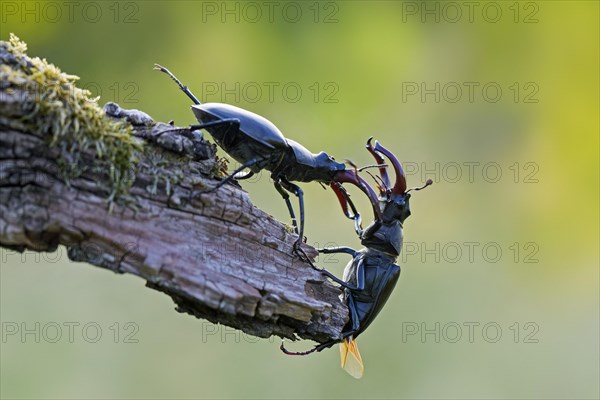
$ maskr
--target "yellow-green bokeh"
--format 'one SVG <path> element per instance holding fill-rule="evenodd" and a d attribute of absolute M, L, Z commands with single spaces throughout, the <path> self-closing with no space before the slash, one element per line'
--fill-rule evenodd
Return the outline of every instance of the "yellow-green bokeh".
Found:
<path fill-rule="evenodd" d="M 13 32 L 29 44 L 29 54 L 40 56 L 81 78 L 81 85 L 107 100 L 147 111 L 156 119 L 184 125 L 193 122 L 188 100 L 165 76 L 151 70 L 154 62 L 166 65 L 206 101 L 221 101 L 220 94 L 205 98 L 201 88 L 213 83 L 231 88 L 240 83 L 239 104 L 231 94 L 226 100 L 270 118 L 285 134 L 315 152 L 325 150 L 339 159 L 349 158 L 362 165 L 372 162 L 363 145 L 372 134 L 411 168 L 408 184 L 415 187 L 431 176 L 437 184 L 411 198 L 413 214 L 405 225 L 406 239 L 417 253 L 398 260 L 404 269 L 398 286 L 380 317 L 358 341 L 367 369 L 362 381 L 354 381 L 339 368 L 337 349 L 304 358 L 283 357 L 278 350 L 279 339 L 259 340 L 174 312 L 171 299 L 145 288 L 142 280 L 67 261 L 66 251 L 44 255 L 0 250 L 0 313 L 4 334 L 9 326 L 78 322 L 73 343 L 63 336 L 57 343 L 9 334 L 1 342 L 0 398 L 599 398 L 599 285 L 598 210 L 599 56 L 598 3 L 594 1 L 486 2 L 405 2 L 273 3 L 272 21 L 265 3 L 180 1 L 77 2 L 69 15 L 67 2 L 1 2 L 0 40 Z M 360 246 L 349 222 L 344 219 L 331 192 L 306 183 L 307 233 L 310 243 Z M 258 182 L 242 184 L 258 206 L 287 222 L 286 208 L 264 173 Z M 83 340 L 80 328 L 91 321 L 104 330 L 97 344 Z M 434 329 L 439 322 L 440 338 L 406 334 L 411 327 Z M 281 89 L 288 83 L 302 88 L 302 97 L 294 103 Z M 137 343 L 124 343 L 126 322 L 135 323 Z M 406 93 L 415 87 L 435 90 L 424 97 Z M 323 265 L 340 275 L 346 260 Z M 482 88 L 503 89 L 497 102 Z M 265 87 L 270 81 L 277 84 L 272 102 Z M 495 263 L 493 252 L 482 253 L 483 247 L 503 250 Z M 495 326 L 502 328 L 502 336 L 492 344 Z M 264 90 L 257 100 L 251 89 L 257 85 Z M 291 22 L 297 7 L 303 12 L 298 22 Z M 473 340 L 469 340 L 469 323 L 476 323 Z M 367 216 L 369 211 L 357 192 L 355 196 Z M 476 243 L 472 261 L 466 243 Z M 250 7 L 257 7 L 264 13 L 258 20 Z M 468 85 L 475 87 L 473 102 L 468 96 Z M 454 343 L 456 325 L 463 335 Z M 457 87 L 463 91 L 454 103 Z M 493 183 L 497 169 L 503 174 Z"/>

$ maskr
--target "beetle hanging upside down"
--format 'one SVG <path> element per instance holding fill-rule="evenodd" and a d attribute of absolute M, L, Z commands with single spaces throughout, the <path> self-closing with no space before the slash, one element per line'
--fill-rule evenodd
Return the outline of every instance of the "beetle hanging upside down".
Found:
<path fill-rule="evenodd" d="M 401 165 L 395 156 L 377 142 L 372 147 L 370 139 L 367 143 L 367 149 L 374 157 L 379 168 L 379 199 L 371 187 L 359 176 L 356 168 L 347 170 L 344 165 L 325 153 L 313 154 L 297 142 L 285 138 L 275 125 L 263 117 L 246 110 L 223 103 L 201 103 L 169 70 L 157 64 L 154 68 L 168 74 L 194 103 L 192 110 L 199 123 L 190 126 L 190 130 L 206 129 L 220 147 L 242 165 L 211 190 L 215 190 L 233 179 L 246 179 L 263 169 L 270 171 L 276 189 L 285 201 L 295 229 L 299 236 L 294 245 L 294 253 L 304 254 L 300 246 L 303 240 L 304 220 L 303 192 L 294 182 L 319 182 L 329 184 L 336 194 L 346 216 L 355 221 L 355 229 L 365 248 L 359 251 L 346 247 L 326 248 L 319 251 L 325 253 L 346 253 L 354 257 L 344 271 L 343 281 L 328 271 L 316 268 L 344 288 L 343 300 L 347 303 L 351 318 L 343 329 L 341 338 L 318 345 L 306 352 L 290 352 L 281 344 L 282 351 L 291 355 L 304 355 L 330 347 L 337 343 L 341 343 L 342 366 L 354 377 L 361 378 L 364 368 L 355 340 L 370 324 L 381 310 L 395 286 L 400 274 L 400 268 L 395 262 L 401 251 L 403 237 L 402 224 L 410 214 L 409 202 L 410 190 L 406 190 L 406 178 Z M 356 186 L 369 197 L 374 213 L 374 221 L 363 231 L 360 222 L 360 216 L 341 183 L 350 183 Z M 287 191 L 295 194 L 299 198 L 300 222 L 298 226 Z M 384 155 L 392 164 L 396 174 L 396 183 L 391 187 L 384 160 Z M 429 179 L 424 186 L 414 190 L 419 190 L 433 183 Z M 242 174 L 245 168 L 250 171 Z"/>
<path fill-rule="evenodd" d="M 406 191 L 406 178 L 401 165 L 395 156 L 376 141 L 374 148 L 371 144 L 372 137 L 367 143 L 367 149 L 375 158 L 378 165 L 383 165 L 384 161 L 383 156 L 387 157 L 394 168 L 397 180 L 392 188 L 386 169 L 382 166 L 379 170 L 379 199 L 370 196 L 371 202 L 378 205 L 380 213 L 375 213 L 374 221 L 360 234 L 361 243 L 366 247 L 358 251 L 345 247 L 319 249 L 323 253 L 347 253 L 353 258 L 344 270 L 343 281 L 327 270 L 315 268 L 339 284 L 344 288 L 343 298 L 349 309 L 350 319 L 343 329 L 340 339 L 327 342 L 316 346 L 310 350 L 303 352 L 291 352 L 286 350 L 282 341 L 281 350 L 288 355 L 305 355 L 328 348 L 340 342 L 341 360 L 342 367 L 355 378 L 360 378 L 364 370 L 361 357 L 355 340 L 372 322 L 384 306 L 395 286 L 400 274 L 400 267 L 395 262 L 401 251 L 403 240 L 403 223 L 410 214 L 409 202 L 411 189 Z M 424 186 L 414 189 L 420 190 L 432 184 L 429 179 Z M 342 207 L 347 207 L 341 198 Z M 369 186 L 367 192 L 374 192 Z"/>
<path fill-rule="evenodd" d="M 347 170 L 344 164 L 337 162 L 330 156 L 324 152 L 313 154 L 297 142 L 285 138 L 276 126 L 265 118 L 249 111 L 228 104 L 218 103 L 201 103 L 170 71 L 156 63 L 154 67 L 170 76 L 193 102 L 192 110 L 200 124 L 190 126 L 191 130 L 206 129 L 222 149 L 242 165 L 210 190 L 215 190 L 233 179 L 246 179 L 263 169 L 270 171 L 276 189 L 285 201 L 298 237 L 294 245 L 294 252 L 298 254 L 303 253 L 300 247 L 303 239 L 304 225 L 304 213 L 303 190 L 292 181 L 303 182 L 316 181 L 330 185 L 342 203 L 350 203 L 353 215 L 345 209 L 347 217 L 355 221 L 355 229 L 360 231 L 360 217 L 341 183 L 351 183 L 365 192 L 367 185 L 354 169 Z M 287 191 L 292 193 L 299 198 L 300 221 L 298 225 Z M 250 169 L 245 173 L 241 173 L 245 169 Z"/>

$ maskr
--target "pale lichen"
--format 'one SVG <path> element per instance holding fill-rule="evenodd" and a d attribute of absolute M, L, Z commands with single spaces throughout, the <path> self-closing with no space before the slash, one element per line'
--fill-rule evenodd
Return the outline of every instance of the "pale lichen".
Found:
<path fill-rule="evenodd" d="M 59 163 L 67 180 L 79 175 L 87 169 L 103 172 L 110 182 L 110 192 L 107 199 L 111 204 L 115 197 L 126 192 L 132 183 L 137 162 L 136 154 L 141 148 L 141 144 L 133 135 L 133 131 L 130 125 L 124 121 L 108 118 L 98 103 L 98 98 L 92 98 L 90 91 L 78 88 L 75 84 L 79 77 L 62 72 L 59 68 L 38 57 L 29 57 L 26 53 L 27 45 L 12 33 L 8 42 L 0 41 L 0 48 L 4 56 L 0 59 L 0 75 L 1 89 L 5 96 L 15 94 L 19 97 L 18 107 L 10 117 L 20 120 L 29 131 L 47 140 L 50 147 L 60 150 Z M 82 161 L 83 154 L 90 154 L 90 149 L 95 156 L 90 166 Z"/>

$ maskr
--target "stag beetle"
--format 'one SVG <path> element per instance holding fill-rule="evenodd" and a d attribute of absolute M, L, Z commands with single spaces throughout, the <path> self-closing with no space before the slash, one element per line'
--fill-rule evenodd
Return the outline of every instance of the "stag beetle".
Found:
<path fill-rule="evenodd" d="M 276 190 L 285 200 L 295 231 L 299 236 L 294 245 L 294 252 L 298 254 L 303 239 L 304 223 L 304 211 L 303 190 L 291 181 L 304 182 L 314 181 L 329 184 L 343 204 L 349 203 L 354 214 L 349 213 L 347 207 L 343 209 L 347 217 L 355 221 L 355 230 L 360 231 L 360 217 L 341 183 L 351 183 L 365 191 L 366 187 L 362 178 L 358 176 L 357 170 L 347 169 L 343 163 L 337 162 L 326 153 L 312 154 L 302 145 L 285 137 L 275 125 L 264 117 L 238 107 L 221 103 L 202 103 L 167 69 L 155 63 L 155 68 L 169 75 L 186 95 L 193 101 L 192 110 L 199 124 L 189 126 L 191 130 L 206 129 L 222 149 L 242 165 L 209 191 L 215 190 L 233 179 L 246 179 L 263 169 L 270 171 Z M 298 226 L 287 191 L 299 197 L 300 221 Z M 245 173 L 241 173 L 245 169 L 250 169 Z"/>
<path fill-rule="evenodd" d="M 282 341 L 281 350 L 287 355 L 305 355 L 331 347 L 336 343 L 341 343 L 340 347 L 342 367 L 355 378 L 361 378 L 364 369 L 355 339 L 370 325 L 386 303 L 399 278 L 401 269 L 395 262 L 401 251 L 403 240 L 403 223 L 410 214 L 409 202 L 411 189 L 406 191 L 406 178 L 401 165 L 395 156 L 377 142 L 372 147 L 370 138 L 367 144 L 367 148 L 375 158 L 378 165 L 383 165 L 383 155 L 387 157 L 393 166 L 396 174 L 396 182 L 392 188 L 385 167 L 380 167 L 379 199 L 370 198 L 372 202 L 379 201 L 381 214 L 375 214 L 374 221 L 360 234 L 361 242 L 365 247 L 358 251 L 345 247 L 324 248 L 318 251 L 322 253 L 346 253 L 353 257 L 345 269 L 342 280 L 326 270 L 312 266 L 342 286 L 345 290 L 341 297 L 349 309 L 350 319 L 344 327 L 340 338 L 320 344 L 305 352 L 289 352 Z M 424 186 L 413 189 L 420 190 L 432 184 L 432 180 L 428 180 Z"/>

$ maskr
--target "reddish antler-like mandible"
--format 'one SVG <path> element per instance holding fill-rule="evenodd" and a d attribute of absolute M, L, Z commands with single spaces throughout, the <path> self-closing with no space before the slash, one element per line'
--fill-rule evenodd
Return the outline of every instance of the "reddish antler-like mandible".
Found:
<path fill-rule="evenodd" d="M 359 237 L 362 233 L 362 226 L 360 213 L 358 212 L 349 195 L 341 183 L 335 182 L 331 182 L 330 185 L 336 195 L 345 214 L 347 218 L 354 220 L 355 224 L 355 230 Z M 351 209 L 353 214 L 350 214 L 348 207 Z"/>
<path fill-rule="evenodd" d="M 407 182 L 406 184 L 406 177 L 402 167 L 400 163 L 393 153 L 388 150 L 380 145 L 378 141 L 375 141 L 374 151 L 381 153 L 387 157 L 392 164 L 394 168 L 396 175 L 396 181 L 393 188 L 393 193 L 398 195 L 406 193 Z"/>
<path fill-rule="evenodd" d="M 372 187 L 361 177 L 358 174 L 355 170 L 348 170 L 348 169 L 338 173 L 333 181 L 340 183 L 349 183 L 353 184 L 366 194 L 370 201 L 373 208 L 375 218 L 378 220 L 382 220 L 382 214 L 381 210 L 379 206 L 379 202 L 376 194 Z M 344 204 L 342 203 L 342 199 L 338 196 L 342 204 L 342 208 L 344 208 Z M 346 208 L 345 212 L 348 210 Z"/>
<path fill-rule="evenodd" d="M 339 201 L 343 211 L 347 218 L 351 219 L 355 219 L 355 218 L 358 213 L 348 194 L 341 184 L 337 182 L 331 182 L 330 185 L 337 197 Z M 353 214 L 350 214 L 349 207 L 350 207 Z"/>
<path fill-rule="evenodd" d="M 385 161 L 384 158 L 379 155 L 374 149 L 371 143 L 373 137 L 370 137 L 367 142 L 366 147 L 368 151 L 372 154 L 375 159 L 377 164 L 381 166 L 379 168 L 380 176 L 381 180 L 384 186 L 384 191 L 390 187 L 389 175 L 388 177 L 386 166 L 383 166 Z"/>

